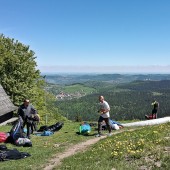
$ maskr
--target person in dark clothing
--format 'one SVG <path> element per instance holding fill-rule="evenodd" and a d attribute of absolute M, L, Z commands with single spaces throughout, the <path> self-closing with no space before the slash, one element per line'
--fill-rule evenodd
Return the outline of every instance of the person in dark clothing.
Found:
<path fill-rule="evenodd" d="M 18 114 L 22 122 L 23 125 L 26 117 L 26 111 L 29 104 L 29 100 L 24 100 L 22 105 L 19 106 L 18 110 Z"/>
<path fill-rule="evenodd" d="M 145 118 L 148 119 L 157 119 L 157 114 L 159 107 L 159 103 L 155 100 L 151 105 L 153 106 L 152 113 L 152 114 L 148 116 L 149 115 L 145 115 Z"/>
<path fill-rule="evenodd" d="M 157 114 L 159 106 L 159 103 L 156 101 L 155 100 L 152 104 L 153 107 L 152 112 L 152 117 L 153 119 L 157 119 Z"/>
<path fill-rule="evenodd" d="M 26 99 L 22 102 L 24 103 L 20 106 L 19 106 L 18 110 L 18 114 L 20 118 L 22 121 L 22 130 L 26 124 L 27 130 L 27 138 L 30 138 L 31 131 L 29 130 L 31 130 L 32 122 L 32 113 L 36 111 L 33 106 L 28 99 Z"/>

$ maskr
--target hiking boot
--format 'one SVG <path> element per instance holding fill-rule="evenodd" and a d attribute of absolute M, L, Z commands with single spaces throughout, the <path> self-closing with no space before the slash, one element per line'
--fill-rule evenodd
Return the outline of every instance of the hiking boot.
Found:
<path fill-rule="evenodd" d="M 100 137 L 102 135 L 98 134 L 97 133 L 96 137 Z"/>
<path fill-rule="evenodd" d="M 99 137 L 104 136 L 104 135 L 100 133 L 96 135 L 95 136 L 95 137 Z"/>

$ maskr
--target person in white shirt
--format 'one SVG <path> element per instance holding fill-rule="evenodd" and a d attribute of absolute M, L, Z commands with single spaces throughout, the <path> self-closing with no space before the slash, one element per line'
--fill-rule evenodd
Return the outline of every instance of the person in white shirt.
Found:
<path fill-rule="evenodd" d="M 111 136 L 111 127 L 109 123 L 110 115 L 109 110 L 110 112 L 110 107 L 108 103 L 105 101 L 103 96 L 99 96 L 99 102 L 100 100 L 99 107 L 100 107 L 98 111 L 100 114 L 100 116 L 98 120 L 98 135 L 97 133 L 96 137 L 100 137 L 102 135 L 101 133 L 102 127 L 102 123 L 104 120 L 107 126 L 107 130 L 108 128 L 109 132 L 108 136 Z"/>

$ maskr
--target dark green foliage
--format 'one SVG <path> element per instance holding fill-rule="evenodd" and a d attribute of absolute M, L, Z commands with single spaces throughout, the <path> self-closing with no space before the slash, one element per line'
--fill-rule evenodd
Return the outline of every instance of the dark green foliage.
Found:
<path fill-rule="evenodd" d="M 0 78 L 1 76 L 0 82 L 8 95 L 10 96 L 12 100 L 15 105 L 19 105 L 21 101 L 25 98 L 29 98 L 34 99 L 38 95 L 36 90 L 42 85 L 40 82 L 40 74 L 39 70 L 36 69 L 36 63 L 34 53 L 33 51 L 29 49 L 29 46 L 26 46 L 21 43 L 17 41 L 14 41 L 14 39 L 6 38 L 5 36 L 1 35 L 0 36 Z"/>
<path fill-rule="evenodd" d="M 97 112 L 98 104 L 98 96 L 103 95 L 108 102 L 111 108 L 110 114 L 112 119 L 117 120 L 141 119 L 145 119 L 145 114 L 151 114 L 152 108 L 151 104 L 153 100 L 157 100 L 160 104 L 160 108 L 158 113 L 158 117 L 168 116 L 170 112 L 170 107 L 169 103 L 170 99 L 170 80 L 162 81 L 139 81 L 121 85 L 103 88 L 100 89 L 100 92 L 82 97 L 82 98 L 70 100 L 66 102 L 64 101 L 57 101 L 56 103 L 57 107 L 63 111 L 65 116 L 74 121 L 77 114 L 83 119 L 87 121 L 92 120 L 97 120 L 99 115 Z"/>
<path fill-rule="evenodd" d="M 3 87 L 6 92 L 10 97 L 14 105 L 18 106 L 22 103 L 24 98 L 28 98 L 38 111 L 41 118 L 42 123 L 53 120 L 59 120 L 61 117 L 58 112 L 58 110 L 54 104 L 55 100 L 54 96 L 47 93 L 45 89 L 45 81 L 43 77 L 41 77 L 40 72 L 37 68 L 37 64 L 35 60 L 36 59 L 35 54 L 29 47 L 13 39 L 8 38 L 3 35 L 0 35 L 0 83 Z"/>

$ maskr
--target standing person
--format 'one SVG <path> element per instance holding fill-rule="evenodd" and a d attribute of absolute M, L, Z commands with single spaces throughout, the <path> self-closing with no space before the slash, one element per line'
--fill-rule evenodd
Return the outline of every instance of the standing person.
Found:
<path fill-rule="evenodd" d="M 152 104 L 153 107 L 152 112 L 152 119 L 157 119 L 157 114 L 159 106 L 159 103 L 155 100 Z"/>
<path fill-rule="evenodd" d="M 145 115 L 145 118 L 148 119 L 157 119 L 157 114 L 159 107 L 159 103 L 155 100 L 151 103 L 152 107 L 153 105 L 152 114 L 148 116 L 149 115 Z"/>
<path fill-rule="evenodd" d="M 101 114 L 98 120 L 98 135 L 97 133 L 96 137 L 100 137 L 101 135 L 102 125 L 102 123 L 104 120 L 109 131 L 108 137 L 109 136 L 111 136 L 111 127 L 109 122 L 110 116 L 110 112 L 109 114 L 110 108 L 109 104 L 105 101 L 103 96 L 99 96 L 99 103 L 100 101 L 99 105 L 100 107 L 98 112 L 101 113 Z"/>
<path fill-rule="evenodd" d="M 22 127 L 23 129 L 26 124 L 27 130 L 27 138 L 30 138 L 30 133 L 31 133 L 30 129 L 32 125 L 32 120 L 31 122 L 32 116 L 31 118 L 32 114 L 32 110 L 35 110 L 32 104 L 29 103 L 31 102 L 27 99 L 26 98 L 23 102 L 23 104 L 19 106 L 18 110 L 18 114 L 20 118 L 20 119 L 22 122 Z"/>

